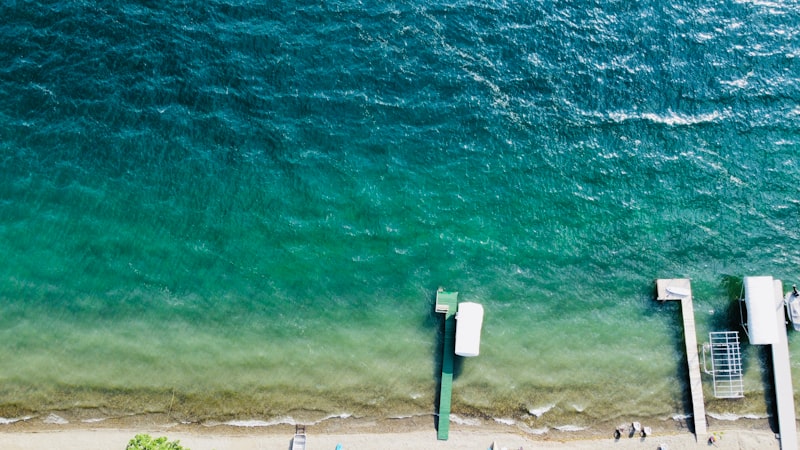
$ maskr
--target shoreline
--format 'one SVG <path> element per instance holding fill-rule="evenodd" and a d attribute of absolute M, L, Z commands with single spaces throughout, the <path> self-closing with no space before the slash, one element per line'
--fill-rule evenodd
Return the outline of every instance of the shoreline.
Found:
<path fill-rule="evenodd" d="M 465 430 L 457 426 L 451 428 L 450 440 L 437 441 L 435 429 L 400 432 L 387 432 L 375 429 L 346 433 L 321 433 L 313 429 L 307 431 L 309 449 L 332 449 L 340 443 L 346 450 L 363 449 L 402 450 L 425 448 L 470 449 L 487 449 L 495 442 L 498 447 L 510 450 L 538 448 L 547 449 L 573 449 L 577 450 L 603 448 L 627 449 L 666 448 L 673 450 L 710 447 L 706 441 L 698 441 L 690 432 L 654 435 L 645 439 L 624 437 L 618 440 L 608 437 L 551 436 L 546 440 L 516 433 L 481 428 Z M 179 429 L 151 427 L 123 428 L 83 428 L 77 427 L 59 430 L 23 431 L 1 431 L 0 435 L 5 450 L 28 450 L 46 448 L 58 448 L 62 450 L 94 450 L 123 449 L 136 434 L 147 433 L 154 437 L 166 436 L 170 441 L 176 441 L 191 450 L 289 449 L 294 430 L 286 429 L 279 433 L 265 433 L 252 430 L 232 433 L 228 430 Z M 716 433 L 718 438 L 713 448 L 722 449 L 779 449 L 779 442 L 771 432 L 760 430 L 744 430 L 733 428 Z"/>
<path fill-rule="evenodd" d="M 402 449 L 420 448 L 485 449 L 494 442 L 511 450 L 521 448 L 585 448 L 612 447 L 621 449 L 636 448 L 656 448 L 664 442 L 671 449 L 706 447 L 708 442 L 698 442 L 683 420 L 641 422 L 654 431 L 646 438 L 624 436 L 616 441 L 613 437 L 614 428 L 625 423 L 609 422 L 585 428 L 550 428 L 543 432 L 518 424 L 506 424 L 493 420 L 452 420 L 449 441 L 437 441 L 433 414 L 399 419 L 384 419 L 332 418 L 307 427 L 310 448 L 334 448 L 339 442 L 347 449 L 363 448 Z M 165 436 L 171 441 L 178 440 L 191 450 L 222 449 L 288 448 L 294 433 L 294 424 L 250 421 L 250 425 L 228 425 L 219 422 L 183 423 L 172 421 L 165 414 L 149 414 L 91 422 L 59 422 L 57 413 L 50 413 L 0 425 L 0 434 L 5 448 L 16 449 L 52 448 L 73 449 L 124 449 L 127 442 L 140 432 L 156 437 Z M 766 419 L 739 419 L 732 421 L 711 419 L 709 423 L 709 434 L 719 437 L 715 448 L 779 448 L 779 444 Z"/>

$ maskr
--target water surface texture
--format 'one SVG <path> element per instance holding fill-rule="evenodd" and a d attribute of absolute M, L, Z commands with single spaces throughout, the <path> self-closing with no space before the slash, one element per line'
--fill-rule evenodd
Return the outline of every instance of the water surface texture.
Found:
<path fill-rule="evenodd" d="M 708 331 L 737 329 L 736 303 L 743 275 L 772 275 L 790 285 L 800 280 L 800 161 L 800 10 L 796 1 L 671 2 L 585 1 L 225 2 L 134 2 L 113 6 L 84 2 L 3 2 L 0 17 L 0 297 L 0 417 L 79 409 L 99 417 L 161 412 L 189 421 L 400 417 L 434 413 L 440 322 L 432 312 L 436 287 L 460 291 L 460 300 L 481 302 L 486 311 L 480 357 L 461 361 L 454 385 L 453 412 L 461 417 L 496 418 L 530 427 L 591 426 L 602 421 L 634 417 L 667 419 L 688 414 L 679 307 L 653 301 L 655 278 L 692 278 L 700 343 Z M 746 400 L 715 402 L 706 384 L 709 414 L 766 416 L 763 351 L 745 346 Z M 799 355 L 792 376 L 800 381 Z M 800 341 L 789 335 L 795 356 Z"/>

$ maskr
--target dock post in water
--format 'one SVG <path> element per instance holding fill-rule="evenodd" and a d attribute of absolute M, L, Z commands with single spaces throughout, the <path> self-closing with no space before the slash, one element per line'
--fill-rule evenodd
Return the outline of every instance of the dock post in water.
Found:
<path fill-rule="evenodd" d="M 444 339 L 440 388 L 438 419 L 437 436 L 438 440 L 447 440 L 449 433 L 449 418 L 451 407 L 451 403 L 453 372 L 453 364 L 455 348 L 455 317 L 458 301 L 457 302 L 458 292 L 447 292 L 440 288 L 437 292 L 436 299 L 435 312 L 445 314 L 445 320 Z"/>
<path fill-rule="evenodd" d="M 695 434 L 697 441 L 706 440 L 707 430 L 699 357 L 690 281 L 689 279 L 657 279 L 657 301 L 679 300 L 681 304 L 685 344 L 689 374 L 689 381 L 691 393 Z"/>

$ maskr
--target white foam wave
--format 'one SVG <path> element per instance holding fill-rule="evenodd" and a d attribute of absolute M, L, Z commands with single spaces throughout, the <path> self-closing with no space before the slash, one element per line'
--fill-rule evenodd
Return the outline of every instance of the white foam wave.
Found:
<path fill-rule="evenodd" d="M 62 425 L 67 424 L 70 422 L 69 421 L 58 415 L 51 413 L 43 420 L 44 423 L 49 424 L 53 424 Z"/>
<path fill-rule="evenodd" d="M 412 414 L 400 415 L 390 416 L 388 417 L 389 419 L 400 420 L 413 418 L 418 417 L 423 417 L 431 415 L 427 413 L 422 413 L 424 414 Z"/>
<path fill-rule="evenodd" d="M 748 79 L 746 78 L 739 78 L 741 79 L 729 80 L 731 81 L 722 80 L 721 79 L 720 84 L 726 85 L 738 88 L 744 88 L 748 86 Z"/>
<path fill-rule="evenodd" d="M 451 422 L 462 425 L 475 426 L 480 426 L 482 422 L 478 419 L 472 418 L 463 418 L 453 414 L 451 414 L 450 417 Z"/>
<path fill-rule="evenodd" d="M 290 416 L 283 416 L 269 420 L 260 420 L 256 419 L 248 420 L 234 420 L 223 422 L 208 422 L 203 425 L 210 427 L 222 425 L 238 427 L 265 427 L 279 425 L 295 425 L 298 423 Z"/>
<path fill-rule="evenodd" d="M 713 418 L 718 420 L 729 421 L 734 421 L 740 419 L 763 419 L 768 417 L 755 414 L 749 414 L 739 415 L 731 413 L 715 413 L 707 412 L 708 415 Z"/>
<path fill-rule="evenodd" d="M 315 425 L 328 420 L 335 419 L 346 419 L 352 417 L 352 414 L 348 413 L 342 413 L 338 414 L 333 414 L 326 416 L 319 420 L 315 421 L 310 424 Z"/>
<path fill-rule="evenodd" d="M 676 414 L 672 416 L 672 418 L 674 421 L 678 421 L 687 420 L 691 418 L 693 416 L 690 414 Z"/>
<path fill-rule="evenodd" d="M 11 424 L 22 421 L 26 421 L 32 418 L 32 416 L 23 416 L 25 417 L 11 418 L 6 418 L 0 417 L 0 425 L 4 425 Z"/>
<path fill-rule="evenodd" d="M 280 424 L 281 423 L 275 423 L 266 421 L 256 420 L 235 420 L 231 421 L 223 422 L 224 425 L 232 426 L 237 427 L 247 427 L 245 428 L 254 427 L 263 427 Z"/>
<path fill-rule="evenodd" d="M 96 423 L 105 421 L 108 418 L 88 418 L 90 419 L 84 419 L 80 421 L 83 423 Z"/>
<path fill-rule="evenodd" d="M 513 425 L 517 422 L 513 419 L 507 418 L 493 418 L 494 421 L 505 425 Z"/>
<path fill-rule="evenodd" d="M 280 425 L 295 425 L 299 423 L 297 420 L 290 416 L 283 416 L 270 420 L 260 420 L 256 419 L 250 420 L 233 420 L 220 423 L 210 422 L 205 425 L 208 426 L 224 425 L 238 427 L 266 427 Z M 349 413 L 342 413 L 340 414 L 334 414 L 326 416 L 319 420 L 308 422 L 301 422 L 309 425 L 316 425 L 327 420 L 334 419 L 347 419 L 353 415 Z"/>
<path fill-rule="evenodd" d="M 536 428 L 536 429 L 528 427 L 529 426 L 522 424 L 518 424 L 519 429 L 528 434 L 537 435 L 541 435 L 546 434 L 549 430 L 550 429 L 546 427 L 542 428 Z"/>
<path fill-rule="evenodd" d="M 711 123 L 720 120 L 724 116 L 719 112 L 715 111 L 710 113 L 694 115 L 679 114 L 668 110 L 667 114 L 663 115 L 654 113 L 638 113 L 612 112 L 607 114 L 607 118 L 612 121 L 619 123 L 631 120 L 644 120 L 656 123 L 674 126 L 682 126 L 699 124 L 704 123 Z"/>
<path fill-rule="evenodd" d="M 552 409 L 555 405 L 556 404 L 549 404 L 544 406 L 535 408 L 531 408 L 528 410 L 530 414 L 536 417 L 540 417 L 544 414 Z"/>
<path fill-rule="evenodd" d="M 575 425 L 562 425 L 564 426 L 560 426 L 554 427 L 556 430 L 564 432 L 572 432 L 583 431 L 589 428 Z"/>
<path fill-rule="evenodd" d="M 784 5 L 778 2 L 759 0 L 736 0 L 735 3 L 748 3 L 757 6 L 761 6 L 770 8 L 780 10 L 786 5 Z"/>

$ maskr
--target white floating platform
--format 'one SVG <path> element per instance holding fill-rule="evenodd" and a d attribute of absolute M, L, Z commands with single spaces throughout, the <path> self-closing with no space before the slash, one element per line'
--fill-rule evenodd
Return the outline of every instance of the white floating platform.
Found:
<path fill-rule="evenodd" d="M 770 276 L 757 276 L 753 277 L 744 277 L 743 285 L 746 308 L 746 329 L 751 345 L 771 345 L 777 343 L 779 339 L 779 332 L 775 325 L 775 316 L 778 309 L 783 313 L 783 295 L 778 296 L 779 301 L 777 303 L 774 292 L 776 282 L 780 284 L 780 280 L 775 280 Z M 785 329 L 785 324 L 781 328 Z"/>
<path fill-rule="evenodd" d="M 481 304 L 469 302 L 463 302 L 458 304 L 458 310 L 456 315 L 455 354 L 464 357 L 473 357 L 479 355 L 482 323 L 484 315 L 484 310 Z"/>

